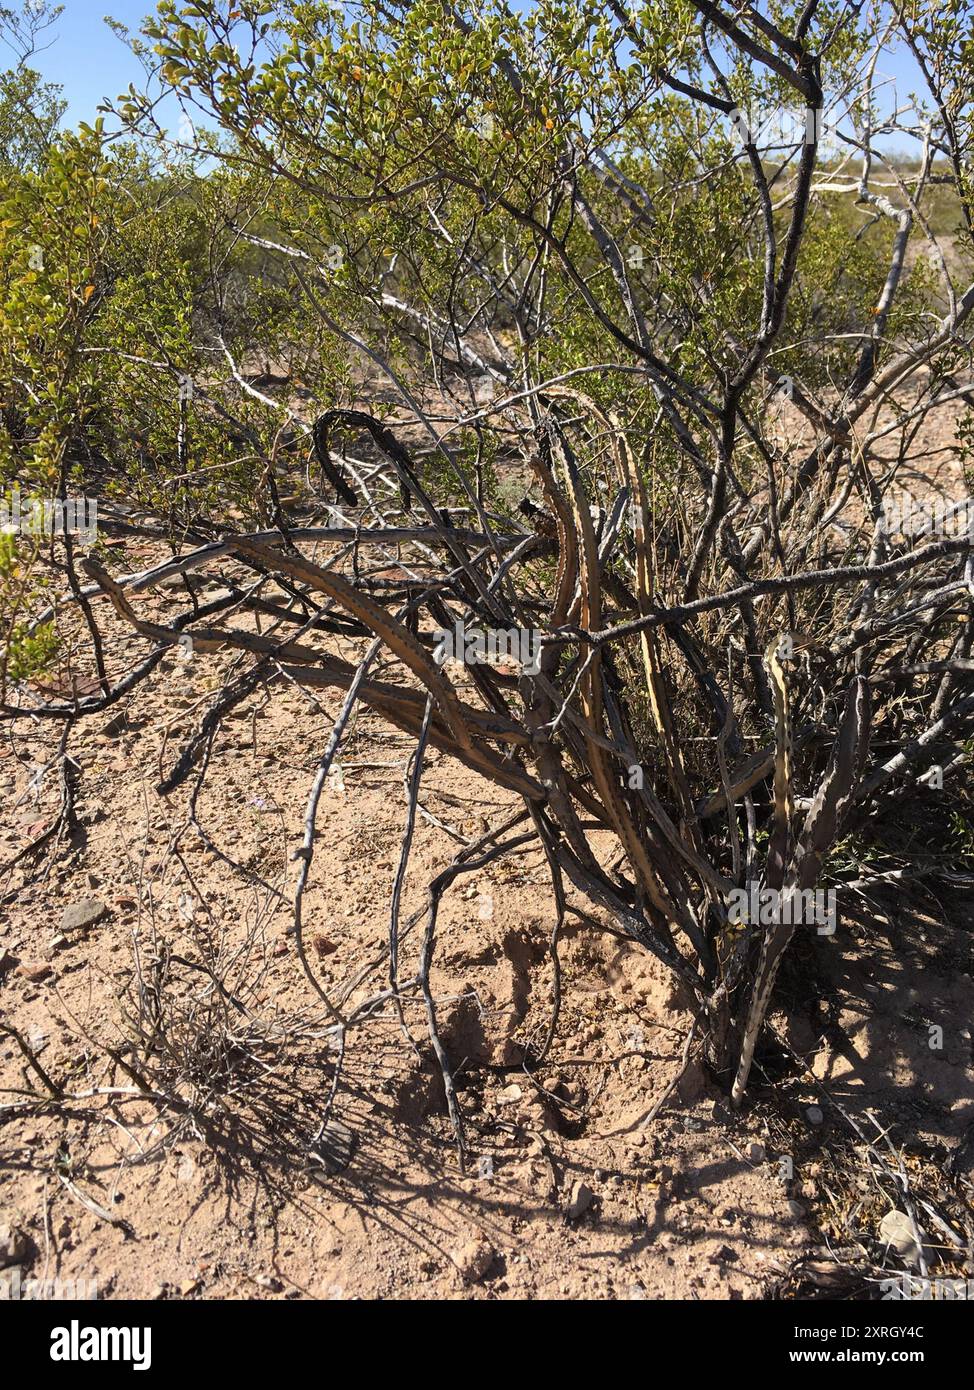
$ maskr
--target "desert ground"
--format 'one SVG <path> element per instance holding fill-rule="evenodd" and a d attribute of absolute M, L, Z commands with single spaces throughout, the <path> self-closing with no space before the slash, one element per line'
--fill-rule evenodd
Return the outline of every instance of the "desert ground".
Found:
<path fill-rule="evenodd" d="M 561 1015 L 543 1064 L 527 1070 L 524 1044 L 544 1039 L 552 1012 L 554 908 L 543 856 L 531 847 L 459 879 L 442 901 L 431 977 L 438 1019 L 454 1070 L 467 1143 L 461 1167 L 420 996 L 407 990 L 402 1020 L 382 993 L 388 982 L 389 901 L 404 825 L 410 739 L 361 710 L 322 796 L 301 937 L 310 967 L 331 1006 L 356 1015 L 340 1059 L 332 1019 L 298 960 L 291 908 L 308 787 L 342 695 L 275 685 L 235 710 L 216 735 L 205 781 L 162 798 L 156 789 L 232 664 L 230 656 L 191 657 L 174 650 L 129 700 L 85 722 L 70 742 L 74 824 L 27 858 L 16 856 L 58 819 L 58 726 L 24 719 L 0 742 L 0 860 L 9 866 L 0 885 L 0 1007 L 13 1032 L 0 1037 L 0 1255 L 9 1278 L 93 1282 L 101 1299 L 732 1299 L 877 1297 L 881 1280 L 924 1269 L 958 1278 L 974 1274 L 971 1207 L 974 1121 L 972 902 L 968 886 L 912 874 L 847 896 L 835 936 L 804 933 L 781 970 L 772 1022 L 744 1108 L 729 1110 L 726 1080 L 709 1074 L 688 1042 L 690 1017 L 662 967 L 596 916 L 567 930 L 559 945 Z M 430 753 L 401 913 L 407 925 L 426 901 L 427 885 L 463 845 L 519 809 L 450 758 Z M 186 604 L 179 578 L 139 598 L 139 615 L 164 621 Z M 119 669 L 146 654 L 146 640 L 115 623 L 105 655 Z M 404 933 L 400 980 L 414 972 L 423 918 Z M 126 546 L 125 563 L 148 567 L 161 556 L 156 545 Z M 333 649 L 351 659 L 361 644 L 334 638 Z"/>

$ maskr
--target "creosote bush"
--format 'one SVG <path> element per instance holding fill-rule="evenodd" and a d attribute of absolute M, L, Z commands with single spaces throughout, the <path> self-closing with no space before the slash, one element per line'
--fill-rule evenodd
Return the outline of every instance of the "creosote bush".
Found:
<path fill-rule="evenodd" d="M 3 476 L 63 498 L 79 486 L 98 493 L 102 535 L 169 546 L 165 560 L 138 572 L 119 551 L 52 540 L 46 554 L 63 596 L 34 595 L 31 631 L 10 608 L 0 713 L 76 724 L 127 697 L 174 646 L 200 660 L 230 648 L 243 658 L 160 784 L 165 795 L 204 770 L 220 722 L 261 685 L 344 692 L 309 798 L 295 906 L 297 950 L 338 1033 L 408 991 L 422 996 L 457 1135 L 463 1124 L 429 982 L 440 900 L 459 877 L 530 844 L 548 861 L 559 936 L 569 917 L 611 925 L 674 972 L 693 1015 L 694 1038 L 739 1104 L 782 958 L 819 893 L 854 872 L 847 848 L 885 813 L 949 794 L 974 730 L 970 687 L 974 558 L 968 533 L 915 537 L 889 525 L 892 501 L 916 483 L 918 441 L 947 405 L 969 411 L 972 220 L 970 4 L 875 6 L 867 18 L 817 0 L 775 7 L 542 3 L 519 15 L 499 3 L 315 4 L 164 0 L 139 45 L 151 75 L 183 115 L 179 133 L 159 128 L 157 103 L 133 89 L 105 110 L 126 138 L 87 128 L 4 168 L 0 190 Z M 302 901 L 313 864 L 317 803 L 355 705 L 367 706 L 415 739 L 405 831 L 389 916 L 390 989 L 355 1015 L 326 996 L 303 952 Z M 511 795 L 512 811 L 433 881 L 421 916 L 398 920 L 426 751 L 441 750 Z M 55 629 L 63 647 L 44 659 L 83 667 L 95 687 L 66 701 L 43 698 L 29 680 L 29 641 Z M 893 41 L 909 50 L 928 87 L 919 104 L 891 102 L 877 74 Z M 177 575 L 185 581 L 186 609 L 167 625 L 148 620 L 137 597 Z M 110 614 L 141 640 L 129 670 L 107 661 L 102 636 Z M 752 114 L 795 117 L 797 137 L 768 142 Z M 415 977 L 400 976 L 400 937 L 416 927 L 423 938 Z M 357 666 L 333 654 L 334 635 L 363 639 Z M 749 922 L 727 909 L 754 885 L 761 910 Z M 914 139 L 912 162 L 889 154 L 890 141 Z"/>

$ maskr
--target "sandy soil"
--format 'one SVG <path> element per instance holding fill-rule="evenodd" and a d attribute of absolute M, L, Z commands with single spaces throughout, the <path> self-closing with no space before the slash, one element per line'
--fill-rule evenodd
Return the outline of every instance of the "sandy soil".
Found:
<path fill-rule="evenodd" d="M 195 813 L 209 843 L 187 821 L 193 783 L 165 799 L 154 788 L 201 717 L 230 658 L 172 657 L 126 704 L 88 721 L 71 742 L 78 769 L 78 833 L 32 872 L 21 863 L 0 886 L 0 1010 L 67 1098 L 53 1106 L 23 1095 L 41 1086 L 12 1037 L 0 1036 L 0 1214 L 0 1255 L 27 1277 L 95 1280 L 101 1298 L 749 1298 L 863 1296 L 883 1271 L 908 1268 L 879 1234 L 892 1203 L 876 1176 L 879 1161 L 906 1163 L 915 1199 L 927 1198 L 961 1246 L 928 1221 L 922 1231 L 946 1272 L 974 1271 L 966 1136 L 974 1133 L 971 903 L 904 894 L 871 903 L 832 938 L 803 937 L 782 972 L 775 1024 L 805 1062 L 766 1049 L 747 1108 L 731 1116 L 722 1087 L 693 1061 L 654 1119 L 646 1120 L 680 1075 L 689 1018 L 655 961 L 610 935 L 574 930 L 561 943 L 563 1010 L 547 1062 L 531 1077 L 521 1065 L 525 1042 L 543 1039 L 551 1013 L 553 909 L 544 864 L 533 850 L 461 879 L 442 902 L 432 985 L 467 1127 L 468 1167 L 460 1170 L 420 1000 L 412 993 L 402 1025 L 388 1005 L 354 1027 L 324 1142 L 314 1144 L 338 1062 L 326 1012 L 297 961 L 290 904 L 307 791 L 339 698 L 277 687 L 236 712 L 219 733 Z M 322 800 L 303 940 L 320 986 L 348 1010 L 386 986 L 389 896 L 405 817 L 403 778 L 411 742 L 373 716 L 361 713 Z M 447 758 L 431 755 L 402 910 L 406 921 L 462 841 L 502 822 L 513 806 Z M 51 822 L 59 803 L 55 728 L 23 723 L 0 743 L 1 863 Z M 149 1061 L 136 1066 L 131 1019 L 137 998 L 150 1031 L 155 998 L 166 1003 Z M 120 667 L 146 652 L 144 640 L 113 627 L 107 656 Z M 146 616 L 170 617 L 186 600 L 173 588 L 142 601 Z M 96 922 L 72 928 L 62 914 L 88 899 Z M 405 938 L 401 978 L 415 972 L 418 931 Z M 944 1028 L 943 1047 L 931 1048 L 931 1024 Z M 139 1093 L 147 1082 L 169 1098 Z"/>

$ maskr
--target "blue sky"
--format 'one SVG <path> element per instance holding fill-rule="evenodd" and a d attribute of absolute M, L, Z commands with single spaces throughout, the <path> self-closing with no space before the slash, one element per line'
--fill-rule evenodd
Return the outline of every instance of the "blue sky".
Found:
<path fill-rule="evenodd" d="M 34 64 L 48 80 L 59 83 L 69 104 L 67 118 L 69 124 L 93 120 L 98 104 L 107 96 L 114 98 L 128 87 L 130 82 L 140 85 L 143 75 L 140 64 L 102 20 L 107 13 L 137 34 L 141 20 L 155 9 L 154 0 L 63 0 L 64 12 L 53 32 L 54 42 L 34 59 Z M 912 57 L 900 46 L 884 56 L 881 68 L 895 82 L 899 101 L 903 101 L 907 92 L 920 86 Z"/>
<path fill-rule="evenodd" d="M 69 108 L 67 118 L 72 125 L 82 120 L 92 121 L 98 105 L 106 95 L 113 97 L 126 90 L 130 82 L 139 83 L 143 74 L 140 65 L 128 49 L 102 21 L 106 13 L 136 32 L 143 17 L 156 9 L 153 0 L 62 0 L 64 12 L 54 29 L 48 32 L 48 40 L 54 35 L 54 43 L 33 61 L 47 79 L 62 85 Z"/>

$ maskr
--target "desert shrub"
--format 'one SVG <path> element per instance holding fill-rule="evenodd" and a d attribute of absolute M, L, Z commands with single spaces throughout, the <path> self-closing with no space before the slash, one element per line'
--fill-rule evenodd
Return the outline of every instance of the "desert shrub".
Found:
<path fill-rule="evenodd" d="M 249 655 L 161 784 L 168 793 L 203 765 L 218 723 L 262 681 L 347 691 L 311 793 L 295 912 L 300 956 L 302 892 L 312 867 L 316 802 L 356 700 L 417 738 L 408 817 L 411 826 L 427 749 L 437 747 L 522 800 L 523 810 L 467 848 L 431 886 L 417 975 L 398 978 L 398 909 L 391 910 L 392 992 L 422 995 L 458 1133 L 462 1124 L 428 981 L 440 898 L 459 876 L 529 842 L 544 847 L 560 924 L 597 909 L 680 980 L 700 1044 L 739 1102 L 782 956 L 813 893 L 838 881 L 851 856 L 833 854 L 890 807 L 929 797 L 962 768 L 974 721 L 970 673 L 972 572 L 968 534 L 918 537 L 891 524 L 888 504 L 907 474 L 918 428 L 957 396 L 969 371 L 972 288 L 955 282 L 925 208 L 953 200 L 952 265 L 971 254 L 969 4 L 872 9 L 867 20 L 831 3 L 756 9 L 545 2 L 518 16 L 502 5 L 266 3 L 164 2 L 144 30 L 161 79 L 203 133 L 173 156 L 152 104 L 133 90 L 115 104 L 132 144 L 109 152 L 98 128 L 58 141 L 38 174 L 6 176 L 3 337 L 7 376 L 5 470 L 29 468 L 64 491 L 79 438 L 89 452 L 77 465 L 150 515 L 105 514 L 106 530 L 177 538 L 193 604 L 170 626 L 145 623 L 97 551 L 82 561 L 91 641 L 107 602 L 148 644 L 145 667 L 189 635 L 197 657 L 225 646 Z M 883 110 L 875 66 L 894 30 L 927 75 L 928 111 Z M 521 669 L 474 662 L 470 696 L 451 677 L 445 633 L 506 642 Z M 756 109 L 797 115 L 799 137 L 768 146 L 736 114 Z M 75 722 L 118 698 L 121 674 L 100 667 L 101 691 L 45 713 Z M 364 639 L 358 667 L 327 651 L 335 630 Z M 883 141 L 914 130 L 922 156 L 898 165 Z M 837 151 L 824 151 L 816 113 L 838 104 Z M 30 279 L 32 238 L 47 246 L 48 279 Z M 5 694 L 5 718 L 29 717 L 36 697 Z M 731 910 L 754 886 L 769 913 Z M 203 576 L 230 586 L 201 609 Z M 137 582 L 142 590 L 175 572 L 170 561 Z M 248 610 L 275 622 L 262 634 L 239 619 Z M 315 985 L 341 1030 L 350 1021 Z M 607 830 L 618 852 L 594 851 Z"/>

